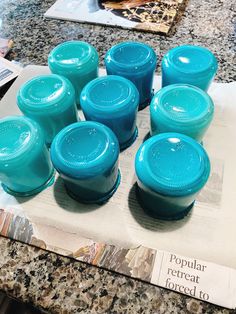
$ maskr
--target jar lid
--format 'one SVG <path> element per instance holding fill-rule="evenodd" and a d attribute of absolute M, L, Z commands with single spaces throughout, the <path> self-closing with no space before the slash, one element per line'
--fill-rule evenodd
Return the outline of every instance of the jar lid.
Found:
<path fill-rule="evenodd" d="M 105 58 L 105 62 L 106 66 L 113 67 L 117 70 L 123 72 L 132 71 L 136 73 L 146 71 L 150 67 L 156 67 L 157 57 L 153 49 L 149 46 L 143 43 L 137 42 L 123 42 L 113 46 L 106 54 Z"/>
<path fill-rule="evenodd" d="M 27 158 L 28 154 L 32 149 L 36 149 L 38 144 L 42 144 L 44 141 L 44 136 L 38 124 L 34 121 L 24 116 L 9 116 L 0 120 L 0 166 L 3 161 L 4 164 L 12 162 L 17 163 L 22 161 L 22 158 Z"/>
<path fill-rule="evenodd" d="M 183 45 L 174 48 L 168 51 L 163 57 L 162 64 L 167 67 L 172 66 L 174 69 L 182 74 L 184 74 L 196 76 L 200 74 L 207 74 L 211 71 L 216 71 L 218 66 L 217 61 L 214 55 L 211 51 L 204 47 L 191 45 Z"/>
<path fill-rule="evenodd" d="M 143 185 L 155 192 L 165 195 L 178 196 L 185 196 L 199 191 L 204 185 L 209 177 L 210 169 L 210 162 L 206 152 L 203 147 L 191 138 L 185 135 L 177 133 L 163 133 L 152 137 L 142 144 L 136 155 L 135 166 L 137 176 Z"/>
<path fill-rule="evenodd" d="M 68 41 L 63 43 L 62 43 L 55 47 L 50 53 L 48 57 L 48 64 L 51 71 L 56 73 L 63 74 L 63 73 L 70 74 L 80 74 L 89 72 L 98 66 L 98 58 L 99 60 L 98 54 L 95 48 L 91 45 L 85 42 L 81 41 Z"/>
<path fill-rule="evenodd" d="M 199 88 L 197 87 L 186 84 L 173 84 L 165 87 L 158 91 L 154 96 L 151 102 L 150 106 L 150 110 L 151 114 L 154 119 L 158 116 L 158 120 L 164 121 L 170 126 L 177 126 L 181 129 L 185 129 L 186 127 L 197 128 L 201 125 L 207 123 L 212 119 L 214 111 L 214 105 L 212 100 L 208 94 Z"/>
<path fill-rule="evenodd" d="M 53 140 L 51 148 L 51 158 L 54 166 L 58 172 L 66 175 L 72 178 L 82 179 L 91 178 L 91 177 L 104 174 L 107 170 L 113 167 L 118 158 L 119 152 L 119 146 L 118 141 L 112 130 L 100 123 L 89 121 L 85 121 L 72 124 L 61 130 Z"/>
<path fill-rule="evenodd" d="M 81 94 L 81 98 L 80 103 L 82 110 L 89 114 L 90 113 L 96 113 L 112 117 L 114 115 L 122 115 L 127 112 L 131 110 L 132 111 L 138 108 L 139 100 L 139 94 L 137 89 L 133 83 L 125 78 L 120 76 L 112 75 L 100 77 L 91 81 L 86 85 Z"/>
<path fill-rule="evenodd" d="M 43 75 L 37 76 L 23 84 L 19 90 L 17 96 L 17 103 L 19 107 L 23 112 L 28 111 L 40 114 L 45 114 L 44 109 L 46 112 L 55 111 L 64 111 L 67 107 L 71 106 L 71 102 L 75 102 L 75 92 L 73 87 L 69 80 L 64 77 L 54 74 L 49 75 Z"/>

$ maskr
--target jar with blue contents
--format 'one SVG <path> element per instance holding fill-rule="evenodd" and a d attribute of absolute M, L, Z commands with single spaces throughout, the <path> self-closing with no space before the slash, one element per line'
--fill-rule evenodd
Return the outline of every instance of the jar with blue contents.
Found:
<path fill-rule="evenodd" d="M 137 195 L 141 205 L 148 214 L 159 219 L 170 220 L 181 219 L 190 211 L 197 195 L 207 182 L 210 172 L 210 162 L 207 153 L 201 145 L 191 138 L 182 134 L 176 133 L 163 133 L 150 138 L 141 145 L 136 155 L 135 162 L 135 167 L 137 178 Z"/>
<path fill-rule="evenodd" d="M 80 104 L 86 120 L 96 121 L 102 123 L 111 128 L 117 137 L 120 145 L 121 150 L 129 146 L 133 143 L 137 136 L 136 118 L 139 104 L 139 95 L 136 87 L 132 82 L 122 77 L 113 75 L 101 77 L 88 83 L 82 91 L 81 96 Z"/>
<path fill-rule="evenodd" d="M 35 121 L 23 116 L 10 116 L 0 120 L 0 180 L 5 191 L 10 194 L 17 196 L 29 196 L 38 193 L 51 184 L 53 180 L 54 170 L 50 158 L 49 152 L 45 144 L 44 134 L 39 125 Z"/>
<path fill-rule="evenodd" d="M 214 105 L 210 96 L 205 92 L 197 87 L 184 84 L 174 84 L 165 87 L 158 91 L 154 96 L 150 105 L 150 115 L 151 127 L 150 134 L 154 135 L 167 132 L 175 132 L 182 133 L 191 137 L 197 141 L 201 142 L 213 118 L 214 110 Z"/>
<path fill-rule="evenodd" d="M 52 74 L 50 75 L 41 75 L 33 78 L 22 85 L 17 94 L 17 103 L 20 110 L 27 116 L 38 122 L 45 133 L 45 137 L 48 147 L 57 133 L 66 126 L 77 121 L 78 121 L 77 107 L 75 101 L 75 92 L 73 87 L 69 80 L 59 75 Z"/>
<path fill-rule="evenodd" d="M 162 70 L 162 87 L 172 84 L 182 83 L 187 84 L 193 85 L 205 91 L 207 91 L 216 74 L 218 66 L 216 58 L 212 52 L 204 47 L 191 45 L 182 45 L 174 48 L 168 51 L 164 56 L 162 60 L 161 66 Z"/>
<path fill-rule="evenodd" d="M 84 86 L 90 81 L 94 79 L 98 76 L 98 65 L 99 59 L 98 54 L 95 48 L 91 45 L 85 42 L 81 41 L 67 41 L 55 47 L 50 53 L 48 57 L 48 65 L 52 73 L 58 74 L 64 76 L 70 80 L 74 87 L 76 95 L 76 102 L 79 107 L 80 94 Z"/>
<path fill-rule="evenodd" d="M 157 57 L 153 49 L 149 46 L 145 44 L 138 42 L 123 42 L 113 46 L 106 54 L 105 58 L 105 62 L 106 70 L 108 75 L 118 75 L 126 78 L 133 82 L 139 92 L 140 98 L 139 109 L 143 108 L 149 104 L 152 96 L 153 80 L 157 61 Z"/>
<path fill-rule="evenodd" d="M 114 194 L 120 182 L 120 174 L 118 166 L 119 146 L 118 140 L 112 131 L 107 127 L 101 123 L 90 121 L 82 121 L 84 122 L 75 123 L 67 127 L 60 131 L 53 141 L 51 148 L 51 158 L 54 166 L 64 181 L 68 194 L 75 199 L 84 203 L 103 203 Z"/>

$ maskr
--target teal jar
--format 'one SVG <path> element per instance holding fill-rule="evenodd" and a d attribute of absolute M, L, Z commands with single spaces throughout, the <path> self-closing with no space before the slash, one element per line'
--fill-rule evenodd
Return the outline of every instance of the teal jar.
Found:
<path fill-rule="evenodd" d="M 108 76 L 100 77 L 88 83 L 82 91 L 81 96 L 80 104 L 86 120 L 96 121 L 104 124 L 110 128 L 114 132 L 118 139 L 121 151 L 133 143 L 137 136 L 136 118 L 139 104 L 139 95 L 136 87 L 132 82 L 122 77 L 113 75 Z"/>
<path fill-rule="evenodd" d="M 41 191 L 53 182 L 53 176 L 54 172 L 49 153 L 45 144 L 44 134 L 39 126 L 35 121 L 23 116 L 10 116 L 0 120 L 0 180 L 5 191 L 10 194 L 17 196 L 29 196 L 37 193 Z"/>
<path fill-rule="evenodd" d="M 58 74 L 64 76 L 70 80 L 73 85 L 75 89 L 76 95 L 76 102 L 78 106 L 80 99 L 80 94 L 84 86 L 90 81 L 94 79 L 98 76 L 98 67 L 99 59 L 98 54 L 95 48 L 91 45 L 85 42 L 81 41 L 67 41 L 55 47 L 50 53 L 48 57 L 48 65 L 52 73 Z"/>
<path fill-rule="evenodd" d="M 168 51 L 164 56 L 162 60 L 161 66 L 162 70 L 162 87 L 172 84 L 182 83 L 187 84 L 193 85 L 198 87 L 205 91 L 207 91 L 217 71 L 218 66 L 217 61 L 215 57 L 211 51 L 205 48 L 200 46 L 188 45 L 182 45 L 184 46 L 179 46 Z"/>
<path fill-rule="evenodd" d="M 141 145 L 136 155 L 135 162 L 135 167 L 137 178 L 137 193 L 138 199 L 144 210 L 152 216 L 160 219 L 171 220 L 183 218 L 191 209 L 197 195 L 207 182 L 210 172 L 210 162 L 206 152 L 202 146 L 190 137 L 177 133 L 163 133 L 150 138 Z"/>
<path fill-rule="evenodd" d="M 114 194 L 120 182 L 120 175 L 118 166 L 119 146 L 117 138 L 111 130 L 101 123 L 90 121 L 84 121 L 79 123 L 75 123 L 65 128 L 57 134 L 53 142 L 51 148 L 51 159 L 54 166 L 64 181 L 68 194 L 75 199 L 84 203 L 103 203 Z"/>
<path fill-rule="evenodd" d="M 213 118 L 214 110 L 214 105 L 212 100 L 208 94 L 202 90 L 196 87 L 184 84 L 174 84 L 165 87 L 158 91 L 154 96 L 150 105 L 150 117 L 151 127 L 150 134 L 154 135 L 167 132 L 175 132 L 182 133 L 191 137 L 200 143 Z"/>
<path fill-rule="evenodd" d="M 50 75 L 41 75 L 33 78 L 22 85 L 17 94 L 17 104 L 22 113 L 27 116 L 38 122 L 45 133 L 46 144 L 49 146 L 57 133 L 66 126 L 77 121 L 78 121 L 77 107 L 75 101 L 75 94 L 74 89 L 69 80 L 59 75 L 52 74 Z"/>
<path fill-rule="evenodd" d="M 149 105 L 153 92 L 153 82 L 154 74 L 157 62 L 157 57 L 153 49 L 149 46 L 143 43 L 137 42 L 123 42 L 113 46 L 106 54 L 105 58 L 105 62 L 106 70 L 108 75 L 118 75 L 126 78 L 133 82 L 137 89 L 139 93 L 140 97 L 139 109 L 141 109 L 148 105 Z"/>

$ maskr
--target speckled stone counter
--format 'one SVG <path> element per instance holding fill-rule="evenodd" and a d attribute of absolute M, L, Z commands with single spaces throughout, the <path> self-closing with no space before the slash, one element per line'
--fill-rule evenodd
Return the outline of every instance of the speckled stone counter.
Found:
<path fill-rule="evenodd" d="M 33 303 L 34 305 L 51 313 L 177 313 L 233 313 L 233 312 L 163 289 L 132 279 L 103 270 L 19 243 L 0 237 L 0 290 L 6 291 L 10 295 L 24 301 Z M 204 45 L 212 50 L 217 57 L 219 62 L 218 81 L 231 81 L 236 80 L 236 57 L 235 20 L 236 2 L 231 0 L 189 0 L 185 12 L 180 12 L 176 26 L 172 30 L 168 37 L 155 34 L 136 32 L 114 28 L 75 23 L 67 21 L 50 20 L 44 19 L 43 14 L 54 2 L 54 0 L 0 0 L 0 36 L 14 38 L 15 45 L 8 58 L 16 60 L 24 64 L 46 64 L 49 51 L 57 44 L 66 40 L 77 39 L 87 41 L 96 47 L 100 55 L 102 65 L 105 52 L 112 45 L 123 40 L 136 40 L 149 43 L 160 57 L 169 49 L 174 46 L 187 43 Z"/>

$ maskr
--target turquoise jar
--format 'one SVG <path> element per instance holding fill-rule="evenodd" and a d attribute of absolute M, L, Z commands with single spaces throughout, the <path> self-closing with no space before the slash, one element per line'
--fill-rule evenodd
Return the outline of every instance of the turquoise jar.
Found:
<path fill-rule="evenodd" d="M 206 152 L 202 146 L 190 137 L 177 133 L 163 133 L 150 138 L 141 145 L 136 155 L 135 162 L 135 167 L 137 178 L 137 193 L 138 199 L 144 210 L 152 216 L 160 219 L 171 220 L 183 218 L 190 210 L 196 197 L 207 181 L 210 173 L 210 162 Z"/>
<path fill-rule="evenodd" d="M 76 102 L 79 106 L 80 94 L 84 86 L 90 81 L 98 76 L 98 65 L 99 59 L 98 54 L 95 48 L 91 45 L 85 42 L 81 41 L 67 41 L 55 47 L 50 53 L 48 57 L 48 65 L 52 73 L 58 74 L 64 76 L 70 80 L 73 85 L 75 89 L 76 95 Z"/>
<path fill-rule="evenodd" d="M 121 150 L 129 146 L 133 143 L 137 136 L 136 118 L 139 104 L 139 95 L 136 87 L 132 82 L 122 77 L 113 75 L 101 77 L 88 83 L 82 91 L 81 96 L 80 104 L 86 120 L 98 121 L 110 127 L 117 137 L 120 145 Z"/>
<path fill-rule="evenodd" d="M 37 193 L 41 191 L 51 184 L 54 172 L 49 153 L 45 144 L 44 134 L 39 126 L 35 121 L 23 116 L 10 116 L 0 120 L 0 180 L 5 191 L 10 194 L 18 196 L 29 196 Z"/>
<path fill-rule="evenodd" d="M 198 87 L 205 91 L 207 91 L 217 71 L 218 66 L 217 61 L 215 57 L 212 52 L 205 48 L 200 46 L 186 45 L 182 45 L 184 46 L 179 46 L 168 51 L 164 56 L 162 60 L 161 66 L 162 70 L 162 87 L 172 84 L 181 83 L 193 85 Z"/>
<path fill-rule="evenodd" d="M 53 74 L 51 75 L 43 75 L 35 77 L 22 85 L 17 94 L 17 103 L 20 110 L 27 116 L 38 122 L 45 133 L 46 142 L 49 146 L 56 134 L 63 128 L 68 125 L 77 121 L 78 120 L 77 109 L 75 101 L 75 94 L 74 89 L 70 81 L 65 78 L 58 75 Z"/>
<path fill-rule="evenodd" d="M 117 75 L 122 76 L 128 79 L 134 83 L 139 92 L 140 98 L 140 102 L 139 109 L 143 108 L 150 103 L 152 93 L 153 79 L 157 61 L 157 57 L 153 49 L 149 46 L 145 44 L 138 42 L 122 42 L 112 47 L 106 54 L 105 58 L 105 62 L 106 70 L 108 75 Z"/>
<path fill-rule="evenodd" d="M 119 146 L 117 138 L 111 130 L 101 123 L 89 121 L 84 121 L 79 123 L 75 123 L 67 127 L 60 131 L 53 141 L 51 149 L 51 159 L 54 166 L 64 181 L 69 195 L 83 203 L 102 203 L 112 196 L 116 190 L 120 182 L 120 175 L 118 167 Z"/>
<path fill-rule="evenodd" d="M 174 84 L 165 87 L 158 91 L 154 96 L 150 105 L 150 117 L 151 127 L 150 134 L 155 135 L 159 133 L 170 132 L 175 132 L 182 133 L 191 137 L 200 143 L 213 118 L 214 109 L 214 105 L 212 100 L 208 94 L 202 90 L 196 87 L 184 84 Z"/>

